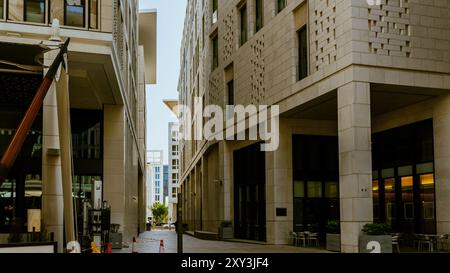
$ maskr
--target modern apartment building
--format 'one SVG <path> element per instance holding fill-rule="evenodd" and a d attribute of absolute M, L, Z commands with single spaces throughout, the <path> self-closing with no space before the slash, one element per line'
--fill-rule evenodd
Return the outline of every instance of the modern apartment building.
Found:
<path fill-rule="evenodd" d="M 393 230 L 404 234 L 423 233 L 450 233 L 450 148 L 448 141 L 450 132 L 450 1 L 383 0 L 379 1 L 346 0 L 192 0 L 188 2 L 181 52 L 181 69 L 179 81 L 179 103 L 193 108 L 195 97 L 200 97 L 205 105 L 280 105 L 279 149 L 269 152 L 260 152 L 260 140 L 251 141 L 213 140 L 194 141 L 184 140 L 180 142 L 181 160 L 180 181 L 183 198 L 183 219 L 191 230 L 217 231 L 222 220 L 232 220 L 235 238 L 262 241 L 272 244 L 287 244 L 292 231 L 317 231 L 323 239 L 328 220 L 340 220 L 341 250 L 345 252 L 358 252 L 358 243 L 363 225 L 373 222 L 388 223 Z M 193 132 L 196 124 L 209 119 L 194 117 L 192 121 L 185 115 L 180 117 L 180 133 Z"/>
<path fill-rule="evenodd" d="M 65 247 L 64 236 L 64 221 L 68 219 L 63 203 L 64 198 L 63 187 L 68 181 L 64 167 L 71 164 L 60 156 L 62 134 L 72 139 L 72 152 L 73 172 L 67 177 L 73 177 L 73 188 L 74 210 L 77 214 L 76 220 L 81 221 L 81 200 L 91 196 L 93 180 L 102 180 L 103 199 L 111 206 L 111 222 L 120 225 L 124 240 L 129 241 L 141 231 L 145 229 L 146 181 L 145 85 L 155 83 L 156 77 L 156 11 L 139 11 L 139 1 L 109 0 L 72 1 L 60 0 L 0 0 L 0 116 L 0 154 L 4 153 L 11 138 L 43 79 L 44 72 L 53 61 L 59 50 L 50 50 L 69 37 L 68 66 L 59 75 L 56 82 L 52 85 L 41 110 L 14 166 L 0 189 L 0 243 L 6 243 L 13 225 L 26 234 L 27 209 L 41 209 L 42 229 L 54 234 L 60 252 Z M 67 93 L 70 101 L 68 115 L 61 117 L 58 95 Z M 61 119 L 70 124 L 67 131 L 61 131 Z"/>
<path fill-rule="evenodd" d="M 147 179 L 147 210 L 148 208 L 147 216 L 152 217 L 151 208 L 155 203 L 159 203 L 164 204 L 164 200 L 163 173 L 164 168 L 163 161 L 163 150 L 151 150 L 147 152 L 147 170 L 148 174 Z"/>
<path fill-rule="evenodd" d="M 174 222 L 176 221 L 177 217 L 176 218 L 177 209 L 179 186 L 178 180 L 179 176 L 180 153 L 179 152 L 179 127 L 177 123 L 171 122 L 169 124 L 169 170 L 169 218 Z"/>

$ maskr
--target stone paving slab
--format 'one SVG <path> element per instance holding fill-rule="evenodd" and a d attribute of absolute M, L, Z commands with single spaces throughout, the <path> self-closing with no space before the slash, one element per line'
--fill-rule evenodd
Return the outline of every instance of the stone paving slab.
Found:
<path fill-rule="evenodd" d="M 237 242 L 201 240 L 188 235 L 183 236 L 184 253 L 330 253 L 324 249 L 312 248 L 304 248 L 286 245 L 267 245 Z M 149 231 L 140 235 L 140 236 L 137 240 L 137 249 L 138 253 L 159 253 L 160 247 L 160 241 L 164 240 L 164 253 L 177 253 L 177 239 L 175 231 Z M 131 253 L 132 249 L 130 244 L 130 248 L 125 248 L 121 250 L 115 250 L 114 253 Z"/>

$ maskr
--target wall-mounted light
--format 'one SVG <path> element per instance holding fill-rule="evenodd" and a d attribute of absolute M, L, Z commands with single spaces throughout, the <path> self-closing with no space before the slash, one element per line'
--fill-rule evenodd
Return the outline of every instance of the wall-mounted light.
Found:
<path fill-rule="evenodd" d="M 214 179 L 213 181 L 214 183 L 218 183 L 222 186 L 223 185 L 223 181 L 220 179 Z"/>

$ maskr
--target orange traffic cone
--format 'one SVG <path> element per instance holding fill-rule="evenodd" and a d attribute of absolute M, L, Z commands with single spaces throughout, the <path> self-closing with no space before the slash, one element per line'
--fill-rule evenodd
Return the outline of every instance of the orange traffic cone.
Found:
<path fill-rule="evenodd" d="M 164 241 L 162 240 L 160 240 L 160 244 L 159 253 L 164 253 Z"/>
<path fill-rule="evenodd" d="M 137 245 L 136 240 L 136 239 L 137 238 L 133 237 L 132 248 L 132 253 L 138 253 L 136 247 L 136 243 Z"/>

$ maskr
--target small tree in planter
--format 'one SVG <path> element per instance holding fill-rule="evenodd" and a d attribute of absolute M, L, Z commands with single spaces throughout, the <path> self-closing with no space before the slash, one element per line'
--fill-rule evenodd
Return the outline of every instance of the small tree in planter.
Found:
<path fill-rule="evenodd" d="M 389 225 L 382 223 L 374 223 L 372 224 L 367 224 L 363 227 L 362 231 L 363 233 L 360 237 L 360 253 L 392 253 L 392 242 L 391 229 Z"/>
<path fill-rule="evenodd" d="M 233 237 L 233 231 L 232 222 L 227 220 L 228 221 L 222 221 L 221 225 L 220 226 L 220 232 L 221 239 L 232 239 Z"/>
<path fill-rule="evenodd" d="M 340 225 L 339 221 L 334 220 L 330 220 L 327 225 L 326 228 L 327 233 L 326 234 L 326 249 L 329 251 L 339 252 L 341 251 L 340 238 L 341 238 L 340 233 Z"/>

